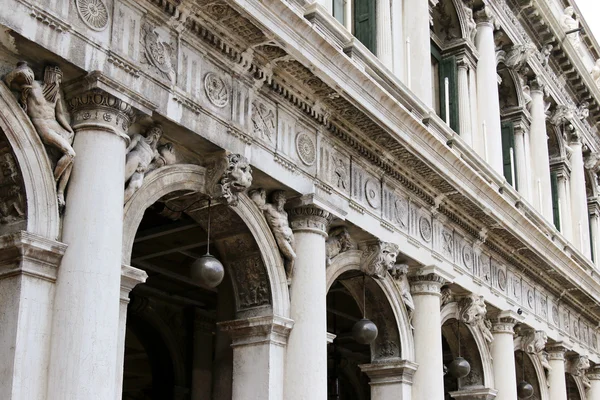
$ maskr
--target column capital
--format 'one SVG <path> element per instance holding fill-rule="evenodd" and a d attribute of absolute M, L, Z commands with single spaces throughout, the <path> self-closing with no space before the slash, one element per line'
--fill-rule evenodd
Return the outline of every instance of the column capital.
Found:
<path fill-rule="evenodd" d="M 434 265 L 423 267 L 418 269 L 415 273 L 408 277 L 410 284 L 412 294 L 432 294 L 441 296 L 441 286 L 454 280 L 454 276 L 446 271 Z"/>
<path fill-rule="evenodd" d="M 597 367 L 591 368 L 587 374 L 588 379 L 598 381 L 600 381 L 600 366 L 595 366 Z"/>
<path fill-rule="evenodd" d="M 565 359 L 565 353 L 570 349 L 562 342 L 557 342 L 559 343 L 550 344 L 546 346 L 546 351 L 548 354 L 548 359 L 551 360 L 555 360 L 564 361 Z"/>
<path fill-rule="evenodd" d="M 514 327 L 517 323 L 522 321 L 524 318 L 517 313 L 511 310 L 505 310 L 507 311 L 502 311 L 493 316 L 490 320 L 492 324 L 492 333 L 507 333 L 514 334 Z"/>
<path fill-rule="evenodd" d="M 156 105 L 147 100 L 137 93 L 98 71 L 94 71 L 82 78 L 67 83 L 64 88 L 66 100 L 72 115 L 72 124 L 74 131 L 89 128 L 111 132 L 129 142 L 128 129 L 137 114 L 151 115 Z"/>
<path fill-rule="evenodd" d="M 290 226 L 294 232 L 304 231 L 308 231 L 320 234 L 326 237 L 328 228 L 333 218 L 329 212 L 313 205 L 307 205 L 291 208 L 288 212 L 290 220 Z"/>
<path fill-rule="evenodd" d="M 370 379 L 370 385 L 384 385 L 394 383 L 405 383 L 412 384 L 414 374 L 417 370 L 418 364 L 407 360 L 400 360 L 391 362 L 365 364 L 359 365 L 360 370 L 367 374 Z"/>
<path fill-rule="evenodd" d="M 535 77 L 529 81 L 530 90 L 533 92 L 535 91 L 544 93 L 544 88 L 545 90 L 546 85 L 539 77 Z"/>
<path fill-rule="evenodd" d="M 140 269 L 127 265 L 122 265 L 121 270 L 121 285 L 120 298 L 122 302 L 129 303 L 129 294 L 134 287 L 139 284 L 145 282 L 148 277 L 147 273 Z"/>
<path fill-rule="evenodd" d="M 216 323 L 220 329 L 228 333 L 232 339 L 232 347 L 261 344 L 273 344 L 282 346 L 286 345 L 289 334 L 294 324 L 292 320 L 286 318 L 275 316 L 266 316 L 262 317 L 253 317 L 245 319 L 235 320 Z"/>
<path fill-rule="evenodd" d="M 487 25 L 492 26 L 494 17 L 493 16 L 490 8 L 486 6 L 484 6 L 484 7 L 474 12 L 474 19 L 478 26 L 479 25 Z"/>

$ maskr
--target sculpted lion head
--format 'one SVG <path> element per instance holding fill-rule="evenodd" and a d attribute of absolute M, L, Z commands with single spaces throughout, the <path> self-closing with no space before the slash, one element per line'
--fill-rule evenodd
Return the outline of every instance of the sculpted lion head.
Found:
<path fill-rule="evenodd" d="M 246 191 L 252 183 L 252 170 L 246 157 L 239 154 L 227 154 L 225 158 L 224 170 L 218 183 L 222 195 L 230 205 L 237 205 L 238 199 L 237 194 Z"/>
<path fill-rule="evenodd" d="M 462 301 L 460 315 L 461 320 L 468 324 L 472 324 L 486 317 L 487 309 L 483 297 L 484 296 L 472 295 L 466 298 Z"/>

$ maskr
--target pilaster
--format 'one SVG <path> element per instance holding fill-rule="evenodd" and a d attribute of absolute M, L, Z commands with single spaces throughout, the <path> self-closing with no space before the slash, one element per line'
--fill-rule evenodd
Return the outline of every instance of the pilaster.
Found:
<path fill-rule="evenodd" d="M 285 348 L 289 334 L 294 322 L 286 318 L 274 316 L 263 316 L 218 323 L 218 327 L 229 334 L 232 338 L 233 358 L 233 377 L 232 400 L 252 400 L 256 399 L 275 400 L 286 398 L 284 394 L 284 370 Z"/>
<path fill-rule="evenodd" d="M 67 246 L 63 244 L 25 231 L 0 236 L 0 328 L 0 353 L 3 361 L 0 365 L 0 398 L 10 400 L 46 399 L 46 392 L 50 354 L 50 339 L 52 335 L 52 317 L 57 270 Z"/>
<path fill-rule="evenodd" d="M 415 371 L 417 370 L 418 364 L 405 360 L 400 361 L 379 363 L 364 364 L 359 366 L 362 372 L 366 373 L 370 380 L 371 396 L 372 400 L 411 400 L 411 388 Z"/>

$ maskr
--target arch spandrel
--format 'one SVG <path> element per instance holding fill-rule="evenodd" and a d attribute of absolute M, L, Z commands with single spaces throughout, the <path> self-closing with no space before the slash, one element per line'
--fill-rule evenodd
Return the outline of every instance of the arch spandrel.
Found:
<path fill-rule="evenodd" d="M 35 129 L 26 115 L 4 83 L 0 83 L 0 130 L 4 136 L 1 141 L 5 140 L 11 149 L 2 152 L 1 168 L 3 176 L 16 175 L 9 171 L 11 161 L 15 166 L 18 175 L 14 179 L 8 178 L 7 182 L 0 182 L 2 189 L 10 192 L 11 180 L 20 182 L 12 182 L 16 185 L 21 185 L 24 192 L 23 210 L 15 210 L 15 196 L 4 193 L 1 195 L 6 207 L 6 212 L 13 223 L 18 218 L 21 211 L 24 223 L 7 228 L 8 231 L 25 229 L 29 232 L 54 240 L 59 238 L 60 221 L 55 182 L 52 171 L 52 167 L 45 148 Z M 0 213 L 5 214 L 3 209 Z"/>
<path fill-rule="evenodd" d="M 250 257 L 244 260 L 243 265 L 237 265 L 239 260 L 230 260 L 230 268 L 239 268 L 243 275 L 232 274 L 236 295 L 238 316 L 264 315 L 266 313 L 289 318 L 289 296 L 286 275 L 276 242 L 261 212 L 246 194 L 239 194 L 238 206 L 227 208 L 246 225 L 249 234 L 259 249 L 254 258 Z M 143 186 L 136 192 L 124 207 L 123 263 L 130 263 L 135 236 L 146 209 L 165 196 L 174 192 L 206 193 L 205 183 L 206 167 L 189 164 L 177 164 L 164 167 L 152 172 L 145 177 Z M 267 281 L 266 290 L 254 287 L 239 288 L 246 279 L 246 275 Z M 241 270 L 246 267 L 252 270 Z M 224 260 L 227 269 L 227 260 Z M 268 302 L 264 301 L 268 297 Z"/>
<path fill-rule="evenodd" d="M 371 279 L 380 289 L 390 307 L 393 314 L 395 324 L 394 328 L 397 329 L 399 340 L 400 357 L 410 361 L 414 361 L 414 343 L 407 310 L 401 300 L 401 293 L 392 277 L 388 274 L 384 279 Z M 328 292 L 336 279 L 346 272 L 351 271 L 360 271 L 360 262 L 362 251 L 358 250 L 350 250 L 340 254 L 331 260 L 330 265 L 326 268 L 327 290 Z M 359 300 L 355 295 L 355 300 Z M 358 305 L 362 303 L 357 301 Z"/>

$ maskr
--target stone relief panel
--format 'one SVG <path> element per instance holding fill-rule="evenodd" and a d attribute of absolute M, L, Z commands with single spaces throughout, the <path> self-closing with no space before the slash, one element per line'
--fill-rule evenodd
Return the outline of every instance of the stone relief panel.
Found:
<path fill-rule="evenodd" d="M 307 169 L 312 172 L 316 171 L 317 154 L 317 147 L 316 132 L 314 129 L 306 127 L 301 124 L 297 126 L 294 142 L 294 147 L 297 157 L 301 163 L 299 164 L 303 169 Z"/>
<path fill-rule="evenodd" d="M 243 132 L 248 132 L 248 126 L 250 118 L 249 116 L 250 112 L 250 102 L 249 87 L 240 81 L 238 80 L 234 80 L 232 85 L 231 116 L 232 122 L 236 125 L 241 128 Z"/>
<path fill-rule="evenodd" d="M 282 154 L 291 160 L 295 151 L 296 124 L 297 124 L 296 118 L 286 109 L 282 107 L 278 107 L 277 130 L 277 152 Z"/>
<path fill-rule="evenodd" d="M 254 255 L 241 260 L 236 260 L 229 263 L 239 301 L 238 309 L 245 309 L 252 308 L 269 304 L 271 295 L 265 268 L 259 255 Z"/>
<path fill-rule="evenodd" d="M 380 179 L 370 173 L 360 164 L 353 160 L 351 167 L 352 185 L 351 199 L 373 212 L 377 213 L 381 212 L 381 205 L 382 185 Z"/>
<path fill-rule="evenodd" d="M 339 151 L 330 143 L 324 139 L 320 140 L 318 163 L 317 176 L 328 184 L 334 189 L 346 195 L 350 195 L 350 168 L 351 162 L 350 157 Z"/>
<path fill-rule="evenodd" d="M 271 148 L 274 148 L 276 144 L 276 135 L 277 119 L 276 108 L 274 104 L 261 98 L 256 97 L 252 102 L 251 107 L 251 116 L 252 134 L 254 138 Z"/>
<path fill-rule="evenodd" d="M 231 114 L 232 80 L 233 77 L 211 63 L 205 63 L 202 65 L 201 78 L 201 86 L 200 90 L 202 102 L 210 111 L 219 115 L 225 118 L 229 118 Z"/>
<path fill-rule="evenodd" d="M 411 234 L 415 239 L 429 247 L 432 245 L 433 237 L 433 227 L 431 215 L 422 207 L 415 203 L 411 202 L 409 212 L 410 215 L 409 220 L 410 221 L 409 225 Z"/>
<path fill-rule="evenodd" d="M 522 281 L 522 305 L 531 312 L 535 312 L 535 291 L 531 283 L 524 279 Z"/>
<path fill-rule="evenodd" d="M 522 292 L 521 277 L 510 270 L 508 273 L 508 297 L 516 302 L 520 304 L 522 297 Z"/>
<path fill-rule="evenodd" d="M 549 313 L 549 306 L 548 295 L 543 291 L 536 287 L 536 314 L 544 320 L 548 321 Z"/>
<path fill-rule="evenodd" d="M 486 284 L 486 285 L 491 286 L 492 281 L 491 262 L 491 256 L 479 249 L 475 251 L 476 257 L 476 273 L 473 274 Z"/>
<path fill-rule="evenodd" d="M 182 42 L 181 47 L 181 58 L 179 61 L 179 70 L 177 82 L 177 86 L 189 94 L 191 98 L 197 101 L 203 98 L 204 85 L 203 80 L 205 72 L 203 69 L 204 63 L 203 57 L 192 47 L 187 42 Z"/>
<path fill-rule="evenodd" d="M 113 27 L 112 43 L 112 47 L 122 56 L 133 61 L 138 61 L 140 52 L 140 40 L 142 14 L 137 10 L 129 6 L 123 2 L 117 2 L 115 5 L 115 11 Z"/>
<path fill-rule="evenodd" d="M 17 163 L 9 144 L 4 134 L 0 130 L 0 232 L 4 233 L 14 229 L 25 229 L 26 207 L 26 200 L 23 179 Z"/>
<path fill-rule="evenodd" d="M 382 217 L 400 230 L 407 233 L 409 228 L 409 199 L 398 192 L 386 183 L 384 183 L 382 191 Z"/>
<path fill-rule="evenodd" d="M 450 227 L 444 225 L 441 221 L 435 219 L 433 220 L 434 228 L 434 235 L 433 248 L 440 254 L 449 261 L 454 262 L 455 246 L 454 230 Z"/>
<path fill-rule="evenodd" d="M 141 41 L 140 44 L 142 56 L 140 60 L 148 72 L 162 79 L 168 80 L 171 84 L 175 84 L 176 80 L 176 64 L 177 46 L 176 41 L 169 30 L 146 18 L 142 23 Z"/>
<path fill-rule="evenodd" d="M 492 258 L 491 263 L 492 283 L 492 287 L 506 294 L 507 288 L 507 277 L 506 266 L 501 263 L 496 259 Z"/>
<path fill-rule="evenodd" d="M 461 235 L 457 242 L 457 253 L 456 262 L 467 270 L 468 272 L 473 273 L 474 269 L 475 260 L 475 256 L 473 247 L 472 243 L 468 241 Z"/>
<path fill-rule="evenodd" d="M 108 7 L 104 0 L 75 0 L 75 5 L 79 16 L 86 26 L 95 31 L 102 31 L 107 28 L 110 16 Z"/>

